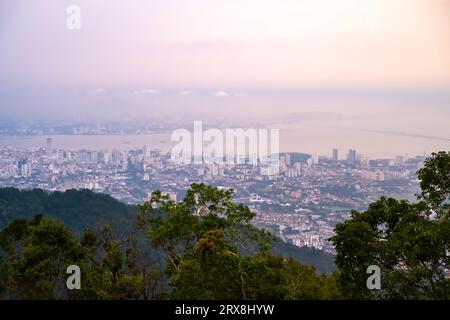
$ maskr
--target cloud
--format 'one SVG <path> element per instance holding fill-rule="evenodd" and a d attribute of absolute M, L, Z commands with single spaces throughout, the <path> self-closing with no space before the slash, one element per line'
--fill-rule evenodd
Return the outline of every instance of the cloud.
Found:
<path fill-rule="evenodd" d="M 182 91 L 180 91 L 179 94 L 180 95 L 184 96 L 191 95 L 191 92 L 186 90 Z"/>
<path fill-rule="evenodd" d="M 224 91 L 218 91 L 213 95 L 216 97 L 227 97 L 230 95 L 226 92 Z"/>
<path fill-rule="evenodd" d="M 98 88 L 98 89 L 89 90 L 88 93 L 88 94 L 93 95 L 102 95 L 106 93 L 106 90 L 102 88 Z"/>
<path fill-rule="evenodd" d="M 135 95 L 154 95 L 160 93 L 157 90 L 153 89 L 141 89 L 137 90 L 134 90 L 133 93 Z"/>
<path fill-rule="evenodd" d="M 245 93 L 244 93 L 237 93 L 233 95 L 236 97 L 245 97 L 249 95 Z"/>

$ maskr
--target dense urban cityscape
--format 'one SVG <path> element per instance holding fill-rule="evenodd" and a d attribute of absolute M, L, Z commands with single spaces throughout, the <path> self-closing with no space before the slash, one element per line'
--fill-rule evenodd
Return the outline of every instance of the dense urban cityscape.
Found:
<path fill-rule="evenodd" d="M 334 149 L 327 155 L 314 156 L 302 153 L 280 153 L 278 174 L 271 176 L 263 165 L 253 165 L 248 161 L 244 164 L 201 164 L 179 165 L 172 162 L 170 154 L 145 146 L 138 148 L 103 150 L 67 150 L 53 147 L 54 139 L 41 136 L 47 147 L 22 148 L 16 147 L 0 147 L 0 182 L 3 187 L 16 187 L 22 189 L 40 188 L 51 191 L 63 191 L 69 189 L 86 189 L 108 194 L 128 204 L 137 204 L 145 202 L 153 190 L 160 190 L 176 201 L 181 199 L 191 183 L 202 182 L 222 188 L 233 188 L 236 192 L 236 201 L 246 204 L 257 213 L 254 223 L 260 227 L 269 229 L 286 241 L 298 246 L 307 246 L 333 253 L 333 247 L 328 240 L 333 234 L 334 226 L 349 217 L 351 210 L 363 210 L 382 195 L 412 199 L 419 189 L 416 173 L 425 157 L 421 156 L 408 157 L 399 156 L 394 159 L 371 159 L 351 149 L 347 151 Z"/>

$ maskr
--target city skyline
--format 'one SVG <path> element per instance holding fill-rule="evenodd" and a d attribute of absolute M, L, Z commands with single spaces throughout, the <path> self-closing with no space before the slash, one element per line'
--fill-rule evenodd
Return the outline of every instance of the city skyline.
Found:
<path fill-rule="evenodd" d="M 108 194 L 126 203 L 135 205 L 147 201 L 153 191 L 160 190 L 174 201 L 180 200 L 191 183 L 204 183 L 222 188 L 231 188 L 237 191 L 236 200 L 248 206 L 258 214 L 254 222 L 257 226 L 270 229 L 284 240 L 298 246 L 307 246 L 330 252 L 334 250 L 328 240 L 333 234 L 333 226 L 349 217 L 348 208 L 364 210 L 371 201 L 382 195 L 411 198 L 419 188 L 415 173 L 421 166 L 425 156 L 397 157 L 393 159 L 369 159 L 351 149 L 338 160 L 333 160 L 334 148 L 328 156 L 321 155 L 316 157 L 300 153 L 280 153 L 278 171 L 268 173 L 268 166 L 260 161 L 255 165 L 248 159 L 243 163 L 204 163 L 181 165 L 172 161 L 170 153 L 163 153 L 146 146 L 129 150 L 94 150 L 82 149 L 74 152 L 53 147 L 53 138 L 47 138 L 45 146 L 40 148 L 0 148 L 0 181 L 3 187 L 15 187 L 21 189 L 39 188 L 50 191 L 64 191 L 72 189 L 86 189 Z"/>

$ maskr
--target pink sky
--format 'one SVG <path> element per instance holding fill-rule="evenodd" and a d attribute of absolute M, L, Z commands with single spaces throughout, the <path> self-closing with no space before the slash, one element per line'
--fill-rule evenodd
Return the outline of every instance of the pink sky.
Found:
<path fill-rule="evenodd" d="M 176 86 L 187 90 L 200 86 L 216 86 L 218 91 L 227 86 L 291 88 L 302 87 L 429 87 L 449 88 L 450 81 L 450 0 L 285 0 L 281 1 L 269 0 L 155 0 L 104 0 L 42 1 L 5 0 L 0 3 L 0 68 L 2 72 L 0 82 L 55 86 L 84 85 L 96 90 L 113 86 L 130 85 L 139 90 L 156 90 L 162 86 Z M 81 7 L 82 28 L 78 31 L 67 30 L 65 24 L 67 4 L 75 4 Z"/>

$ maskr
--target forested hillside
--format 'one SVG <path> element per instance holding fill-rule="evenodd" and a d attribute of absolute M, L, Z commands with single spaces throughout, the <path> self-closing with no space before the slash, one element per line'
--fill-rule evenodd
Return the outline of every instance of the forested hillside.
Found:
<path fill-rule="evenodd" d="M 255 215 L 247 206 L 233 203 L 233 190 L 220 190 L 211 186 L 193 184 L 182 201 L 176 203 L 158 191 L 153 192 L 149 202 L 137 207 L 126 206 L 109 197 L 84 190 L 79 191 L 71 190 L 64 193 L 47 193 L 41 190 L 23 191 L 3 189 L 1 195 L 3 227 L 0 231 L 0 294 L 2 298 L 39 299 L 293 299 L 328 299 L 340 297 L 335 276 L 317 274 L 315 267 L 303 265 L 294 259 L 302 260 L 305 252 L 305 263 L 331 261 L 327 258 L 314 259 L 325 255 L 321 252 L 303 251 L 283 244 L 267 231 L 255 228 L 251 222 Z M 66 285 L 66 268 L 73 265 L 81 270 L 83 284 L 79 290 L 70 290 Z"/>
<path fill-rule="evenodd" d="M 64 192 L 47 192 L 41 189 L 27 190 L 20 190 L 13 188 L 0 188 L 0 228 L 5 227 L 7 224 L 16 219 L 28 219 L 37 214 L 42 214 L 48 217 L 64 223 L 66 225 L 76 233 L 88 228 L 94 228 L 104 225 L 110 225 L 118 232 L 126 232 L 134 222 L 137 212 L 136 207 L 126 205 L 108 195 L 95 193 L 88 190 L 68 190 Z"/>
<path fill-rule="evenodd" d="M 133 230 L 139 210 L 136 206 L 127 205 L 115 199 L 108 195 L 96 193 L 89 190 L 68 190 L 64 192 L 48 192 L 40 189 L 28 190 L 20 190 L 13 188 L 0 188 L 0 229 L 16 219 L 30 219 L 39 214 L 63 223 L 75 234 L 79 234 L 87 228 L 96 229 L 106 225 L 111 226 L 112 232 L 119 237 L 124 238 Z M 314 266 L 318 273 L 331 273 L 334 267 L 334 257 L 324 252 L 309 248 L 300 248 L 277 239 L 273 245 L 273 253 L 293 258 L 302 263 Z"/>

